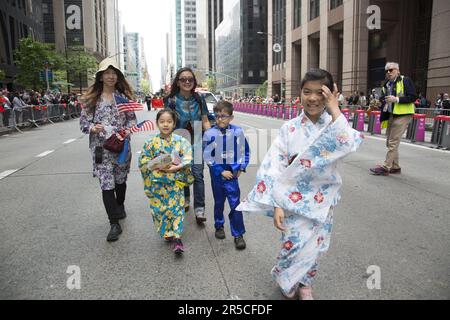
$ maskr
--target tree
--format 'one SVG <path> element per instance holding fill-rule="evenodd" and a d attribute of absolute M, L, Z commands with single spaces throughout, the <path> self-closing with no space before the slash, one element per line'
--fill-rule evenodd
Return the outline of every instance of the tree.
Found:
<path fill-rule="evenodd" d="M 150 82 L 146 79 L 142 79 L 141 82 L 141 90 L 144 95 L 147 96 L 151 93 L 151 86 Z"/>
<path fill-rule="evenodd" d="M 5 79 L 6 75 L 6 72 L 4 70 L 0 69 L 0 81 L 4 79 Z"/>
<path fill-rule="evenodd" d="M 263 84 L 258 87 L 256 91 L 256 95 L 260 97 L 266 97 L 267 95 L 268 83 L 267 79 Z"/>
<path fill-rule="evenodd" d="M 55 51 L 52 45 L 40 43 L 28 37 L 20 39 L 18 47 L 15 51 L 15 62 L 19 70 L 16 80 L 17 83 L 27 88 L 31 87 L 36 90 L 45 88 L 45 81 L 41 81 L 39 77 L 39 72 L 45 71 L 46 66 L 53 69 L 59 69 L 64 68 L 64 59 L 62 55 Z"/>
<path fill-rule="evenodd" d="M 97 59 L 90 53 L 86 52 L 84 47 L 80 46 L 72 46 L 67 52 L 66 69 L 68 73 L 69 77 L 68 82 L 73 82 L 75 78 L 79 83 L 80 89 L 80 93 L 82 93 L 83 80 L 90 76 L 94 75 L 98 65 Z"/>
<path fill-rule="evenodd" d="M 208 76 L 207 80 L 207 84 L 208 90 L 209 91 L 213 93 L 217 92 L 216 91 L 216 81 L 215 77 L 211 76 Z"/>

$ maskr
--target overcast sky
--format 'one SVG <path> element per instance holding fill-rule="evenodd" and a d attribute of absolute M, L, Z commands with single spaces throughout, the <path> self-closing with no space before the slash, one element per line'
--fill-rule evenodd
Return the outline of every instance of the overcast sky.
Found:
<path fill-rule="evenodd" d="M 122 15 L 122 22 L 125 26 L 127 32 L 138 32 L 144 39 L 145 50 L 149 71 L 151 78 L 154 92 L 160 89 L 161 67 L 161 58 L 165 57 L 165 35 L 170 31 L 170 10 L 173 0 L 119 0 L 119 9 Z"/>

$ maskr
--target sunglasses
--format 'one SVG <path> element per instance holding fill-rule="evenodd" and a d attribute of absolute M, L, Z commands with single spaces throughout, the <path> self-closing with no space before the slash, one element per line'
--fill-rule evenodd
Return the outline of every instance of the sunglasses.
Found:
<path fill-rule="evenodd" d="M 388 73 L 391 73 L 395 70 L 397 69 L 390 68 L 392 69 L 388 69 L 384 72 Z"/>
<path fill-rule="evenodd" d="M 216 118 L 218 120 L 226 120 L 232 117 L 233 116 L 227 115 L 217 115 Z"/>
<path fill-rule="evenodd" d="M 188 78 L 179 78 L 179 81 L 183 83 L 189 83 L 187 82 L 192 83 L 194 82 L 194 78 L 192 77 Z"/>

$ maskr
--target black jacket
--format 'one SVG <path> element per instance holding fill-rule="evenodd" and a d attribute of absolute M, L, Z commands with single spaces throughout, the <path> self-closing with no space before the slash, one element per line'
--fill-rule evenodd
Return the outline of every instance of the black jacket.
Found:
<path fill-rule="evenodd" d="M 399 97 L 399 103 L 401 104 L 414 103 L 417 98 L 414 85 L 411 79 L 405 76 L 403 77 L 404 87 L 404 95 L 401 97 Z M 390 112 L 383 112 L 384 107 L 386 103 L 385 99 L 388 92 L 388 87 L 389 81 L 386 81 L 383 85 L 384 91 L 385 91 L 382 95 L 380 99 L 381 103 L 382 103 L 381 108 L 382 108 L 381 121 L 389 120 L 390 116 Z M 397 82 L 402 81 L 402 77 L 399 75 L 396 80 L 395 85 L 394 83 L 392 95 L 397 97 L 396 86 Z"/>

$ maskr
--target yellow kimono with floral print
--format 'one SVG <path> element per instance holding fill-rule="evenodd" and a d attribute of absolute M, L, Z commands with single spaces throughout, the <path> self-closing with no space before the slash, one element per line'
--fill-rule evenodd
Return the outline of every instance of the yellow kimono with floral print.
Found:
<path fill-rule="evenodd" d="M 173 134 L 165 140 L 159 135 L 155 136 L 144 144 L 139 160 L 139 166 L 144 183 L 144 191 L 150 202 L 150 211 L 152 215 L 154 224 L 161 238 L 181 238 L 185 213 L 184 206 L 185 201 L 184 194 L 184 187 L 192 184 L 194 179 L 191 173 L 192 151 L 190 143 L 184 138 L 175 134 Z M 175 155 L 183 165 L 183 169 L 175 173 L 167 173 L 157 170 L 152 170 L 147 167 L 148 162 L 163 153 Z"/>

